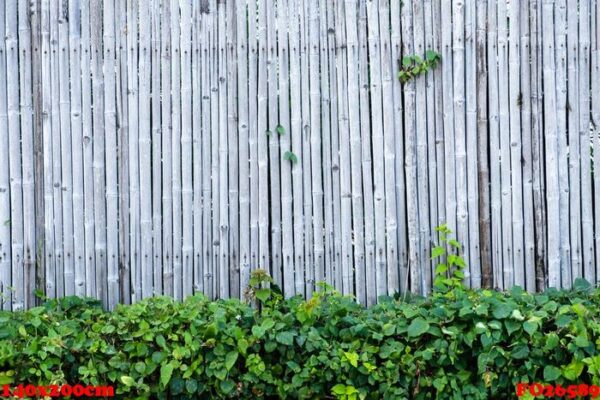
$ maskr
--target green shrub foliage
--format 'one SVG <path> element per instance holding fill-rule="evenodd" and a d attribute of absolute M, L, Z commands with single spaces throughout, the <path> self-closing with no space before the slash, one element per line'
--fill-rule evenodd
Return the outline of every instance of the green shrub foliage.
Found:
<path fill-rule="evenodd" d="M 0 313 L 0 384 L 74 384 L 113 385 L 119 398 L 254 398 L 425 399 L 430 398 L 477 399 L 514 397 L 516 382 L 542 382 L 550 384 L 600 383 L 600 291 L 580 280 L 573 291 L 549 291 L 534 296 L 517 288 L 508 293 L 485 290 L 473 291 L 457 287 L 444 291 L 437 291 L 427 299 L 413 297 L 406 299 L 382 298 L 379 304 L 367 309 L 323 285 L 311 299 L 305 301 L 297 297 L 284 300 L 265 272 L 253 275 L 253 287 L 245 293 L 248 304 L 237 300 L 211 301 L 199 294 L 179 303 L 167 297 L 151 298 L 130 306 L 120 306 L 113 312 L 103 312 L 97 301 L 70 297 L 23 312 Z"/>

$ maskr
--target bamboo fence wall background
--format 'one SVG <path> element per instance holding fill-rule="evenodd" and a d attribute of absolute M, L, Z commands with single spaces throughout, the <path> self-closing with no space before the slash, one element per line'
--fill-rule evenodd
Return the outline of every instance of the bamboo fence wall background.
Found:
<path fill-rule="evenodd" d="M 494 1 L 490 0 L 199 0 L 7 0 L 0 4 L 0 149 L 0 288 L 3 310 L 31 307 L 36 287 L 51 297 L 75 294 L 99 297 L 108 307 L 163 293 L 179 299 L 199 290 L 213 297 L 240 297 L 253 269 L 266 268 L 287 294 L 310 294 L 322 279 L 370 305 L 381 295 L 409 290 L 424 294 L 430 290 L 434 266 L 429 257 L 435 226 L 447 221 L 465 247 L 469 285 L 507 288 L 517 284 L 529 290 L 570 285 L 577 276 L 595 282 L 600 279 L 600 175 L 593 172 L 600 163 L 600 7 L 597 0 Z M 403 55 L 424 55 L 429 48 L 442 54 L 437 69 L 403 84 L 396 77 Z"/>

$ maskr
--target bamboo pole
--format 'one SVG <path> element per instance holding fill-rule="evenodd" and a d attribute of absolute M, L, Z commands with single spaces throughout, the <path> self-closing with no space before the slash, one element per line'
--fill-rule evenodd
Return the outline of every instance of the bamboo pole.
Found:
<path fill-rule="evenodd" d="M 62 212 L 64 233 L 63 240 L 63 263 L 65 295 L 75 295 L 75 290 L 74 262 L 73 257 L 74 250 L 73 219 L 73 175 L 70 120 L 70 111 L 71 107 L 70 100 L 69 65 L 70 61 L 68 37 L 68 9 L 60 8 L 58 12 L 58 62 L 59 84 L 58 90 L 59 104 L 60 139 L 60 159 L 62 178 Z"/>
<path fill-rule="evenodd" d="M 93 151 L 92 137 L 93 133 L 92 110 L 91 52 L 90 9 L 90 2 L 81 2 L 81 27 L 82 31 L 81 52 L 81 73 L 82 81 L 81 85 L 82 101 L 82 125 L 83 147 L 83 164 L 84 216 L 85 270 L 85 296 L 96 296 L 96 267 L 94 213 Z M 53 273 L 49 255 L 50 250 L 53 251 L 53 246 L 50 242 L 49 231 L 45 231 L 46 253 L 49 259 L 46 264 L 49 273 Z M 45 212 L 46 222 L 51 216 L 51 198 L 45 196 Z M 50 135 L 50 126 L 44 126 L 44 153 L 48 153 L 49 145 L 46 141 L 46 135 Z M 50 98 L 50 91 L 44 91 L 44 110 L 46 110 L 45 104 Z M 43 181 L 45 190 L 51 189 L 45 185 L 51 185 L 51 177 Z M 42 81 L 47 82 L 49 78 L 42 74 Z M 46 159 L 44 159 L 44 170 L 47 171 Z M 48 200 L 50 200 L 50 207 L 48 207 Z M 44 124 L 50 121 L 45 119 Z"/>
<path fill-rule="evenodd" d="M 203 173 L 204 159 L 202 155 L 202 119 L 204 115 L 202 109 L 202 88 L 203 80 L 201 59 L 202 61 L 201 42 L 205 38 L 202 34 L 201 18 L 203 11 L 199 2 L 192 2 L 191 16 L 192 20 L 191 36 L 192 44 L 192 74 L 191 78 L 192 86 L 192 182 L 193 197 L 192 224 L 193 293 L 203 292 L 204 282 L 203 254 L 204 250 L 203 225 Z"/>
<path fill-rule="evenodd" d="M 18 2 L 19 61 L 19 84 L 21 136 L 22 169 L 23 205 L 24 252 L 23 266 L 24 272 L 24 308 L 32 308 L 35 304 L 36 276 L 36 262 L 38 255 L 38 246 L 36 242 L 35 193 L 35 179 L 34 126 L 32 75 L 32 65 L 34 64 L 32 48 L 32 20 L 30 8 L 30 4 L 26 2 Z M 34 65 L 37 69 L 36 74 L 39 74 L 39 65 Z"/>
<path fill-rule="evenodd" d="M 522 164 L 523 174 L 522 178 L 523 186 L 523 199 L 524 237 L 523 241 L 525 273 L 524 286 L 527 290 L 535 291 L 536 285 L 535 255 L 533 184 L 533 163 L 532 140 L 531 107 L 531 88 L 532 80 L 530 58 L 530 24 L 528 4 L 520 1 L 518 10 L 521 27 L 520 48 L 521 88 L 522 98 L 521 113 L 522 159 L 526 161 Z"/>
<path fill-rule="evenodd" d="M 581 155 L 581 181 L 582 249 L 583 277 L 591 283 L 596 280 L 593 237 L 594 239 L 593 216 L 592 179 L 590 131 L 590 43 L 590 25 L 588 15 L 590 15 L 590 1 L 581 0 L 579 10 L 579 39 L 577 44 L 578 48 L 579 70 L 579 100 L 580 104 L 579 111 L 579 127 L 578 131 Z"/>
<path fill-rule="evenodd" d="M 381 67 L 379 49 L 379 35 L 378 6 L 377 2 L 373 1 L 367 5 L 369 57 L 372 68 L 370 72 L 371 76 L 371 110 L 372 118 L 371 123 L 372 135 L 374 190 L 375 239 L 376 286 L 377 288 L 376 297 L 387 294 L 386 246 L 385 229 L 385 190 L 384 167 L 384 151 L 382 98 L 381 87 Z"/>
<path fill-rule="evenodd" d="M 180 47 L 179 54 L 181 62 L 181 138 L 172 145 L 180 148 L 181 159 L 177 162 L 177 169 L 181 169 L 182 206 L 181 210 L 182 220 L 182 253 L 181 257 L 182 267 L 182 299 L 193 293 L 193 219 L 193 190 L 192 131 L 192 46 L 191 25 L 192 19 L 191 4 L 188 0 L 180 1 Z"/>
<path fill-rule="evenodd" d="M 9 171 L 10 161 L 10 156 L 9 137 L 6 133 L 0 136 L 0 247 L 0 309 L 12 311 L 12 297 L 9 289 L 12 285 L 11 234 L 11 229 L 10 222 L 11 218 L 10 187 L 10 175 Z M 7 78 L 6 51 L 6 40 L 0 40 L 0 131 L 4 132 L 8 132 Z M 0 32 L 5 32 L 5 7 L 0 7 Z"/>
<path fill-rule="evenodd" d="M 467 188 L 468 236 L 469 258 L 470 288 L 480 288 L 482 273 L 481 268 L 478 201 L 478 169 L 477 112 L 478 108 L 477 83 L 477 47 L 476 38 L 477 16 L 477 3 L 471 2 L 465 4 L 465 83 L 466 117 L 465 132 L 466 138 Z"/>
<path fill-rule="evenodd" d="M 490 202 L 490 166 L 488 161 L 489 147 L 488 112 L 487 108 L 488 90 L 488 76 L 490 72 L 488 68 L 486 27 L 487 23 L 487 4 L 485 0 L 477 1 L 476 24 L 476 79 L 477 101 L 477 147 L 478 151 L 477 168 L 479 226 L 481 278 L 481 286 L 485 288 L 493 288 L 493 278 L 491 244 L 491 236 L 490 217 L 491 213 Z"/>
<path fill-rule="evenodd" d="M 369 86 L 368 63 L 369 59 L 367 33 L 367 3 L 360 0 L 358 12 L 358 50 L 359 54 L 358 69 L 358 84 L 359 92 L 358 96 L 361 107 L 359 107 L 360 117 L 361 148 L 360 153 L 364 200 L 363 201 L 365 255 L 364 268 L 365 303 L 368 306 L 375 304 L 377 300 L 375 249 L 374 204 L 372 167 L 373 163 L 371 145 L 371 141 L 366 139 L 370 134 L 370 110 L 368 106 L 369 98 Z M 359 276 L 357 274 L 358 286 L 361 285 Z M 397 88 L 394 96 L 399 96 Z M 392 18 L 392 22 L 399 19 L 399 15 L 398 18 Z M 398 104 L 395 97 L 394 106 Z M 325 190 L 327 191 L 327 184 Z"/>
<path fill-rule="evenodd" d="M 391 58 L 390 28 L 389 21 L 390 0 L 379 0 L 379 13 L 381 42 L 380 46 L 383 107 L 384 162 L 385 184 L 386 243 L 387 273 L 387 295 L 392 295 L 399 290 L 399 279 L 397 237 L 398 226 L 397 225 L 395 183 L 396 179 L 395 170 L 395 140 L 394 109 L 392 86 L 396 83 L 396 73 L 392 72 L 393 62 Z"/>
<path fill-rule="evenodd" d="M 173 216 L 173 180 L 172 144 L 171 104 L 172 94 L 171 90 L 172 66 L 171 62 L 173 54 L 172 43 L 176 38 L 171 37 L 171 6 L 173 2 L 163 0 L 162 5 L 160 26 L 161 30 L 161 76 L 160 80 L 161 86 L 161 132 L 162 140 L 161 144 L 162 162 L 161 176 L 162 180 L 162 216 Z M 164 295 L 174 296 L 173 267 L 174 248 L 173 235 L 173 221 L 165 218 L 162 225 L 162 286 Z"/>
<path fill-rule="evenodd" d="M 104 65 L 103 74 L 105 79 L 104 94 L 106 145 L 105 149 L 106 155 L 106 206 L 107 234 L 107 288 L 108 308 L 113 309 L 119 302 L 119 272 L 118 257 L 119 253 L 118 220 L 119 201 L 118 182 L 118 159 L 117 136 L 116 83 L 115 34 L 116 30 L 115 11 L 115 2 L 110 0 L 103 3 L 104 18 L 103 25 L 104 29 L 103 33 Z"/>
<path fill-rule="evenodd" d="M 22 176 L 21 137 L 19 115 L 19 65 L 18 60 L 19 54 L 17 8 L 17 1 L 10 1 L 5 4 L 6 22 L 5 30 L 6 64 L 7 128 L 3 135 L 8 135 L 10 156 L 9 157 L 10 201 L 11 217 L 8 223 L 11 231 L 11 245 L 12 281 L 10 290 L 12 297 L 12 310 L 18 310 L 24 308 L 25 288 L 23 265 L 24 248 L 23 217 L 23 197 Z M 3 223 L 7 224 L 6 219 Z"/>
<path fill-rule="evenodd" d="M 118 245 L 119 251 L 119 264 L 118 268 L 120 301 L 126 304 L 131 304 L 130 259 L 130 240 L 129 209 L 129 143 L 128 88 L 128 37 L 127 33 L 128 21 L 127 2 L 118 2 L 118 12 L 119 18 L 116 30 L 118 34 L 117 71 L 117 123 L 118 169 L 119 201 L 119 215 L 118 228 L 119 241 Z"/>
<path fill-rule="evenodd" d="M 544 109 L 548 111 L 544 112 L 544 128 L 546 161 L 545 165 L 548 176 L 546 195 L 548 218 L 547 244 L 548 254 L 548 287 L 560 287 L 561 281 L 561 251 L 560 233 L 561 225 L 559 217 L 560 210 L 559 183 L 557 178 L 559 171 L 556 103 L 557 105 L 556 90 L 549 90 L 544 95 Z M 556 77 L 555 52 L 555 38 L 553 26 L 554 17 L 554 0 L 543 0 L 542 20 L 543 32 L 543 83 L 550 88 L 555 88 Z"/>
<path fill-rule="evenodd" d="M 249 161 L 248 170 L 249 178 L 248 189 L 249 203 L 246 207 L 249 213 L 249 232 L 248 243 L 244 242 L 246 239 L 240 235 L 240 249 L 247 248 L 247 254 L 243 271 L 242 276 L 241 288 L 245 289 L 248 284 L 246 280 L 252 270 L 259 268 L 269 269 L 266 257 L 268 250 L 268 235 L 266 231 L 268 222 L 261 221 L 261 203 L 268 201 L 268 196 L 261 196 L 262 190 L 261 183 L 267 183 L 264 175 L 268 162 L 267 137 L 265 133 L 269 128 L 268 80 L 269 60 L 270 56 L 267 28 L 269 8 L 275 8 L 275 3 L 271 7 L 265 2 L 258 2 L 253 0 L 248 2 L 248 13 L 258 13 L 258 23 L 257 32 L 242 30 L 243 34 L 239 39 L 245 43 L 245 49 L 241 49 L 242 54 L 238 56 L 245 76 L 258 76 L 258 81 L 249 80 L 248 84 L 238 89 L 240 96 L 240 103 L 244 109 L 240 111 L 240 118 L 243 111 L 249 114 L 250 110 L 255 111 L 258 118 L 254 119 L 251 127 L 247 121 L 248 149 L 248 157 Z M 248 42 L 253 50 L 250 54 L 249 66 L 246 58 L 240 58 L 248 55 Z M 251 98 L 251 94 L 257 96 L 256 108 Z M 263 261 L 261 248 L 265 250 L 265 259 Z M 263 210 L 264 217 L 268 217 L 268 212 Z M 240 75 L 239 82 L 245 82 Z M 248 40 L 257 36 L 258 40 Z M 256 27 L 253 22 L 249 27 Z M 261 240 L 266 241 L 262 247 Z M 242 93 L 246 96 L 243 100 Z M 242 185 L 240 184 L 240 196 Z"/>
<path fill-rule="evenodd" d="M 162 211 L 162 143 L 161 108 L 161 39 L 161 17 L 162 5 L 160 0 L 153 0 L 150 9 L 150 45 L 149 49 L 151 62 L 150 69 L 150 100 L 151 118 L 150 122 L 152 159 L 151 160 L 152 170 L 151 178 L 152 220 L 152 251 L 151 260 L 152 264 L 153 294 L 159 295 L 163 294 L 162 235 L 163 230 Z"/>

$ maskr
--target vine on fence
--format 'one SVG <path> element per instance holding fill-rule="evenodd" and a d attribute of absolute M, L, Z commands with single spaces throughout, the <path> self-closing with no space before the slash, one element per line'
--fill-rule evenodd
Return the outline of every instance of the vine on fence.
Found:
<path fill-rule="evenodd" d="M 400 71 L 398 73 L 398 77 L 403 84 L 410 80 L 435 68 L 441 59 L 440 54 L 432 50 L 427 50 L 425 54 L 425 59 L 423 59 L 417 55 L 407 55 L 402 58 L 402 63 Z"/>

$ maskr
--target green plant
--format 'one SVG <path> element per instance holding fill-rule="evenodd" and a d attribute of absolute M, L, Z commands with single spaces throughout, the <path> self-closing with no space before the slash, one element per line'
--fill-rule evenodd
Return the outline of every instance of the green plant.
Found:
<path fill-rule="evenodd" d="M 417 55 L 407 55 L 403 57 L 398 77 L 403 84 L 410 80 L 435 68 L 441 59 L 440 54 L 432 50 L 427 50 L 424 59 Z"/>
<path fill-rule="evenodd" d="M 432 249 L 431 258 L 439 261 L 436 266 L 435 270 L 434 289 L 444 293 L 459 288 L 464 288 L 462 283 L 465 277 L 463 270 L 467 267 L 466 263 L 460 253 L 462 249 L 462 244 L 455 239 L 448 236 L 453 232 L 444 224 L 436 227 L 439 237 L 439 244 Z"/>
<path fill-rule="evenodd" d="M 298 157 L 294 153 L 290 151 L 286 151 L 284 154 L 284 159 L 289 161 L 293 164 L 296 164 L 298 161 Z"/>
<path fill-rule="evenodd" d="M 296 297 L 284 299 L 279 288 L 264 269 L 252 272 L 247 295 L 249 304 L 235 299 L 212 301 L 199 293 L 181 302 L 165 297 L 148 298 L 132 305 L 121 305 L 111 312 L 102 311 L 97 300 L 72 297 L 56 300 L 47 299 L 43 305 L 26 311 L 10 312 L 0 311 L 0 385 L 26 382 L 41 385 L 68 383 L 114 386 L 118 399 L 332 399 L 501 399 L 514 397 L 516 383 L 539 382 L 565 386 L 583 383 L 600 385 L 600 290 L 578 278 L 572 290 L 551 290 L 538 294 L 528 293 L 517 287 L 507 292 L 465 289 L 462 285 L 444 283 L 445 289 L 428 298 L 411 297 L 406 301 L 386 297 L 370 308 L 361 307 L 351 296 L 343 296 L 322 282 L 309 300 Z M 458 249 L 446 227 L 440 227 L 444 252 L 433 250 L 440 262 Z"/>

